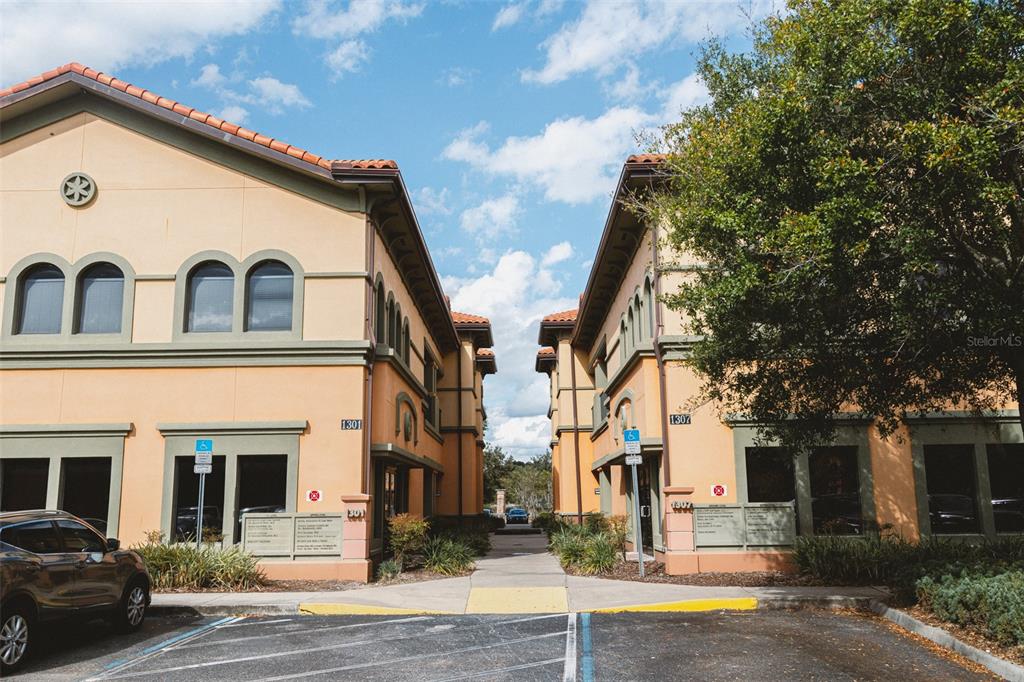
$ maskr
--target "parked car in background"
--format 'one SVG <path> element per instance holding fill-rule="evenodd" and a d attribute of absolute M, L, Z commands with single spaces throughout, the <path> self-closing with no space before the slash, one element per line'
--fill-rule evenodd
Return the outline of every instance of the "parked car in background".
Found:
<path fill-rule="evenodd" d="M 506 522 L 510 524 L 515 523 L 529 523 L 529 516 L 526 510 L 518 507 L 511 507 L 506 510 L 505 515 Z"/>
<path fill-rule="evenodd" d="M 84 618 L 107 617 L 120 631 L 130 632 L 138 629 L 143 623 L 150 600 L 150 579 L 143 560 L 135 551 L 120 548 L 119 540 L 104 537 L 86 522 L 63 511 L 36 510 L 0 513 L 0 661 L 4 672 L 17 668 L 29 655 L 38 637 L 37 624 L 47 621 L 72 617 Z"/>
<path fill-rule="evenodd" d="M 175 532 L 175 541 L 195 541 L 197 536 L 196 527 L 198 520 L 198 506 L 180 507 L 176 511 Z M 203 506 L 203 525 L 205 529 L 220 529 L 224 526 L 220 508 L 215 506 Z"/>

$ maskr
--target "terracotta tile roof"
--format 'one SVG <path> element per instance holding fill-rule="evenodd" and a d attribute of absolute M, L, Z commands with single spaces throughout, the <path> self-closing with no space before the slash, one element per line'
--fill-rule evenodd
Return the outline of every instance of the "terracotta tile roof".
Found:
<path fill-rule="evenodd" d="M 477 357 L 490 358 L 494 358 L 495 354 L 493 350 L 481 348 L 477 350 L 476 355 Z"/>
<path fill-rule="evenodd" d="M 667 154 L 637 154 L 628 157 L 626 163 L 629 164 L 658 164 L 663 163 L 667 160 L 668 156 Z"/>
<path fill-rule="evenodd" d="M 453 320 L 456 325 L 463 324 L 490 324 L 489 319 L 485 317 L 471 314 L 454 311 L 451 311 L 451 313 Z"/>
<path fill-rule="evenodd" d="M 543 322 L 552 322 L 556 323 L 563 322 L 573 322 L 577 319 L 578 309 L 573 309 L 571 310 L 563 311 L 547 315 L 543 318 Z"/>
<path fill-rule="evenodd" d="M 555 351 L 553 347 L 548 346 L 546 347 L 542 347 L 537 353 L 537 358 L 551 357 L 555 357 Z"/>
<path fill-rule="evenodd" d="M 219 130 L 327 170 L 331 170 L 333 165 L 340 168 L 377 170 L 398 168 L 396 161 L 379 159 L 363 160 L 331 160 L 276 139 L 265 136 L 180 103 L 95 70 L 76 62 L 72 62 L 46 72 L 0 91 L 1 98 L 27 89 L 70 72 L 77 74 L 193 120 Z"/>

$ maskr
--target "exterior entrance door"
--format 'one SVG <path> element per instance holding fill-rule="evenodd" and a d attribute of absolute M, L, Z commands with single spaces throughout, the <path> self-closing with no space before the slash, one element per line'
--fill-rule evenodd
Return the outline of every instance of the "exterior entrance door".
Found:
<path fill-rule="evenodd" d="M 643 546 L 648 549 L 653 547 L 653 530 L 652 521 L 653 511 L 651 503 L 651 482 L 649 461 L 645 460 L 643 465 L 637 465 L 637 472 L 639 491 L 639 497 L 641 517 L 641 530 L 643 537 Z"/>

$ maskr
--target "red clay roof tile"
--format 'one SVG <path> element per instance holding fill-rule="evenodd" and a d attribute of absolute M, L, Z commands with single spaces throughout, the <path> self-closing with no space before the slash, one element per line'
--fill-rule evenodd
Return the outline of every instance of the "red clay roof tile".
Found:
<path fill-rule="evenodd" d="M 0 89 L 0 97 L 4 97 L 30 88 L 67 73 L 72 72 L 124 92 L 132 96 L 208 125 L 213 128 L 250 140 L 257 144 L 325 169 L 331 171 L 332 161 L 227 122 L 223 120 L 125 82 L 110 75 L 102 73 L 76 62 L 71 62 L 6 88 Z M 339 160 L 332 162 L 342 168 L 357 169 L 383 169 L 398 170 L 396 161 L 383 159 L 369 159 L 367 160 Z"/>
<path fill-rule="evenodd" d="M 539 349 L 537 353 L 537 357 L 555 357 L 555 351 L 553 347 L 547 346 Z"/>
<path fill-rule="evenodd" d="M 578 309 L 573 309 L 571 310 L 563 311 L 547 315 L 543 318 L 543 322 L 573 322 L 577 319 Z"/>
<path fill-rule="evenodd" d="M 629 164 L 659 164 L 663 163 L 667 160 L 668 156 L 667 154 L 637 154 L 628 157 L 626 163 Z"/>
<path fill-rule="evenodd" d="M 482 349 L 478 349 L 476 353 L 477 357 L 494 358 L 495 354 L 493 350 L 481 348 Z"/>
<path fill-rule="evenodd" d="M 485 317 L 471 314 L 454 311 L 451 311 L 452 319 L 456 325 L 463 324 L 490 324 L 489 319 Z"/>

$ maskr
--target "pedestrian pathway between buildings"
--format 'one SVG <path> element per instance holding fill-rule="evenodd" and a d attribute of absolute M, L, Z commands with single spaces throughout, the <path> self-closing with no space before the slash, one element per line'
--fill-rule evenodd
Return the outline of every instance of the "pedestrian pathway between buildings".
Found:
<path fill-rule="evenodd" d="M 870 588 L 790 587 L 767 588 L 711 587 L 632 582 L 566 575 L 555 558 L 546 549 L 546 537 L 539 535 L 494 535 L 490 554 L 477 562 L 477 570 L 470 576 L 384 586 L 371 585 L 344 591 L 320 592 L 198 593 L 154 594 L 152 607 L 159 612 L 190 611 L 205 615 L 297 613 L 367 615 L 440 613 L 447 614 L 602 612 L 606 611 L 700 611 L 726 609 L 750 609 L 794 604 L 865 607 L 873 600 L 887 597 L 883 591 Z"/>

